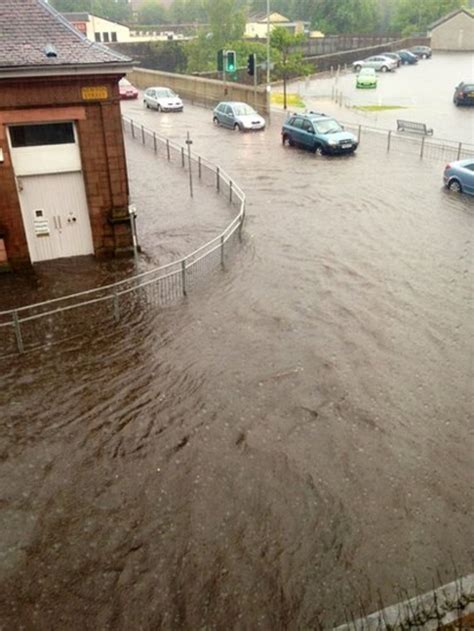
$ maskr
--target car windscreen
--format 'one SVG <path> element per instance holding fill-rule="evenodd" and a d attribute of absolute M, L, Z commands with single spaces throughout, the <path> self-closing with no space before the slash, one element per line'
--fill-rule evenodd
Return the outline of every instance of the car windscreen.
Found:
<path fill-rule="evenodd" d="M 156 96 L 159 98 L 165 98 L 174 97 L 177 95 L 170 89 L 158 89 L 160 90 L 156 90 Z"/>
<path fill-rule="evenodd" d="M 127 87 L 131 86 L 131 84 L 126 78 L 122 78 L 119 82 L 119 85 L 123 87 Z"/>
<path fill-rule="evenodd" d="M 341 126 L 333 119 L 322 121 L 318 121 L 314 123 L 314 126 L 317 132 L 317 133 L 324 134 L 333 133 L 342 131 Z"/>
<path fill-rule="evenodd" d="M 233 106 L 234 113 L 236 116 L 255 115 L 256 113 L 254 109 L 249 106 L 245 104 L 238 104 Z"/>
<path fill-rule="evenodd" d="M 375 76 L 375 70 L 371 68 L 362 68 L 360 72 L 360 75 L 366 75 Z"/>
<path fill-rule="evenodd" d="M 463 91 L 469 92 L 474 91 L 474 84 L 466 84 L 462 86 Z"/>

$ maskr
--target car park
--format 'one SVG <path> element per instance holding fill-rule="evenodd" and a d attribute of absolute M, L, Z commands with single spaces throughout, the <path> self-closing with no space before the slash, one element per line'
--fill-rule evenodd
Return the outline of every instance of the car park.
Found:
<path fill-rule="evenodd" d="M 394 52 L 384 52 L 380 55 L 387 57 L 396 61 L 397 62 L 397 66 L 398 68 L 401 64 L 401 58 L 399 54 Z"/>
<path fill-rule="evenodd" d="M 418 58 L 424 59 L 431 58 L 432 54 L 432 50 L 429 46 L 417 45 L 419 46 L 414 46 L 409 49 L 409 52 L 411 52 Z"/>
<path fill-rule="evenodd" d="M 364 67 L 370 67 L 382 72 L 392 71 L 397 68 L 397 64 L 396 60 L 390 58 L 385 56 L 380 55 L 377 55 L 366 58 L 366 59 L 353 62 L 352 66 L 355 71 L 358 72 Z"/>
<path fill-rule="evenodd" d="M 375 70 L 372 68 L 366 67 L 361 69 L 356 78 L 356 88 L 376 88 L 378 79 Z"/>
<path fill-rule="evenodd" d="M 400 56 L 402 65 L 410 65 L 415 64 L 418 62 L 418 58 L 414 54 L 407 50 L 400 50 L 396 52 Z"/>
<path fill-rule="evenodd" d="M 467 194 L 474 195 L 474 157 L 471 158 L 457 161 L 447 164 L 445 168 L 443 178 L 445 186 L 450 190 L 459 193 L 463 192 Z"/>
<path fill-rule="evenodd" d="M 129 99 L 136 99 L 139 93 L 137 89 L 124 77 L 119 81 L 119 92 L 120 98 L 124 100 Z"/>
<path fill-rule="evenodd" d="M 215 125 L 219 125 L 233 129 L 237 131 L 264 130 L 265 126 L 265 120 L 254 108 L 243 102 L 225 101 L 219 103 L 213 111 L 213 121 Z"/>
<path fill-rule="evenodd" d="M 179 96 L 172 89 L 165 87 L 149 87 L 144 94 L 144 105 L 149 108 L 164 112 L 169 111 L 183 111 L 183 103 Z"/>
<path fill-rule="evenodd" d="M 474 105 L 474 82 L 468 83 L 462 82 L 456 86 L 455 91 L 453 97 L 453 101 L 456 106 L 465 105 Z"/>
<path fill-rule="evenodd" d="M 358 145 L 358 140 L 352 133 L 345 131 L 341 125 L 333 118 L 322 113 L 314 112 L 310 112 L 306 114 L 293 114 L 283 125 L 281 133 L 283 145 L 287 143 L 291 146 L 299 146 L 310 150 L 320 155 L 329 154 L 337 154 L 354 153 Z"/>

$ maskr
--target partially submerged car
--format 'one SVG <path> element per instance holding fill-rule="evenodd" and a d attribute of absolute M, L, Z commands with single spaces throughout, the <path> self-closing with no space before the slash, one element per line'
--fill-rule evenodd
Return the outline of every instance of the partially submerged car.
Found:
<path fill-rule="evenodd" d="M 124 76 L 119 82 L 119 90 L 120 98 L 124 100 L 131 99 L 136 99 L 139 93 L 137 88 L 135 88 Z"/>
<path fill-rule="evenodd" d="M 409 49 L 416 57 L 423 59 L 431 58 L 432 54 L 432 50 L 430 47 L 422 45 L 416 45 L 418 46 L 414 46 Z"/>
<path fill-rule="evenodd" d="M 341 125 L 333 118 L 322 113 L 314 112 L 310 112 L 306 114 L 293 114 L 283 125 L 281 133 L 283 145 L 287 143 L 291 146 L 297 145 L 310 150 L 320 155 L 354 153 L 358 145 L 358 140 L 352 133 L 345 131 Z"/>
<path fill-rule="evenodd" d="M 454 192 L 461 193 L 463 192 L 467 194 L 474 195 L 474 157 L 453 162 L 446 165 L 443 176 L 444 185 L 450 190 Z"/>
<path fill-rule="evenodd" d="M 466 83 L 462 82 L 456 86 L 455 91 L 453 97 L 453 101 L 456 106 L 465 105 L 474 105 L 474 82 Z"/>
<path fill-rule="evenodd" d="M 165 87 L 149 87 L 144 94 L 144 105 L 148 108 L 155 109 L 162 112 L 173 111 L 183 111 L 183 103 L 179 96 L 172 89 Z"/>
<path fill-rule="evenodd" d="M 215 125 L 220 125 L 234 129 L 236 131 L 264 130 L 265 126 L 265 119 L 249 105 L 243 102 L 224 101 L 219 103 L 213 111 L 213 121 Z"/>
<path fill-rule="evenodd" d="M 418 62 L 418 58 L 414 54 L 407 50 L 402 49 L 404 50 L 400 50 L 396 52 L 400 56 L 402 65 L 410 65 L 415 64 Z"/>
<path fill-rule="evenodd" d="M 376 88 L 378 79 L 376 74 L 375 69 L 367 67 L 361 69 L 356 78 L 356 88 Z"/>

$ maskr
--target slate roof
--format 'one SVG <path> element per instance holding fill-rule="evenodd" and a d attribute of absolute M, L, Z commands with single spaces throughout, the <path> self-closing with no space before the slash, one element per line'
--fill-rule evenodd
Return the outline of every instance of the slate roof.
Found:
<path fill-rule="evenodd" d="M 87 67 L 126 66 L 131 65 L 132 60 L 100 44 L 89 40 L 72 26 L 68 21 L 43 0 L 0 0 L 0 69 L 17 69 L 21 68 L 38 69 L 73 66 Z M 45 46 L 52 45 L 57 53 L 57 57 L 48 57 L 45 52 Z"/>
<path fill-rule="evenodd" d="M 435 28 L 445 22 L 448 21 L 459 14 L 463 13 L 467 16 L 474 19 L 474 15 L 465 9 L 459 9 L 455 10 L 440 18 L 428 26 L 428 30 Z"/>

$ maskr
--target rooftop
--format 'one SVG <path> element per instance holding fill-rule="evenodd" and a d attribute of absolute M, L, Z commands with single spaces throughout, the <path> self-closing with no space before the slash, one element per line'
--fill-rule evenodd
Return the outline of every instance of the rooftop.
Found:
<path fill-rule="evenodd" d="M 79 32 L 62 16 L 43 0 L 0 0 L 0 69 L 18 70 L 22 68 L 34 69 L 57 68 L 65 66 L 84 67 L 113 65 L 123 67 L 131 64 L 131 59 L 107 48 L 99 43 L 92 42 Z M 51 52 L 46 55 L 46 47 Z"/>

